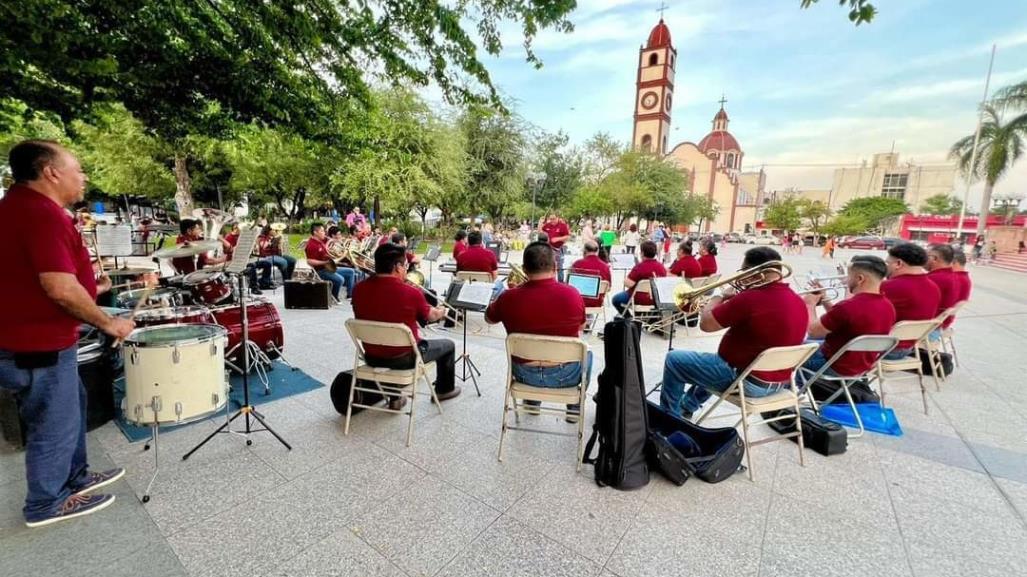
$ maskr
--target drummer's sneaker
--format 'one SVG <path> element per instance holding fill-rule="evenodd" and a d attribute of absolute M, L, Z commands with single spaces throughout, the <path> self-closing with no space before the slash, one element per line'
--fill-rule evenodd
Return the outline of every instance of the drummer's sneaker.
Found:
<path fill-rule="evenodd" d="M 122 478 L 125 474 L 125 470 L 122 467 L 101 472 L 87 472 L 87 481 L 73 491 L 73 495 L 83 495 L 110 484 Z"/>
<path fill-rule="evenodd" d="M 107 494 L 91 495 L 76 494 L 68 497 L 60 507 L 48 517 L 26 522 L 26 526 L 31 528 L 44 526 L 86 515 L 99 511 L 111 505 L 115 500 L 115 496 Z"/>

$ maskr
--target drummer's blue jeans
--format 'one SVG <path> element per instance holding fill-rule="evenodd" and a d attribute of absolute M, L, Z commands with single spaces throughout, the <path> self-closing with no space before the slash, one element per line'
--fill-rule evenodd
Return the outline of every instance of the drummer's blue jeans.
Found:
<path fill-rule="evenodd" d="M 19 406 L 20 415 L 26 427 L 26 474 L 28 491 L 23 511 L 26 521 L 37 521 L 51 516 L 75 490 L 86 482 L 88 469 L 86 449 L 86 394 L 78 374 L 76 345 L 58 352 L 56 365 L 34 369 L 21 369 L 16 366 L 14 353 L 0 349 L 0 386 L 14 394 Z"/>
<path fill-rule="evenodd" d="M 511 368 L 514 379 L 519 382 L 531 386 L 545 388 L 565 388 L 579 385 L 581 378 L 581 362 L 570 362 L 550 367 L 533 366 L 514 363 Z M 592 351 L 588 351 L 586 374 L 586 384 L 591 380 Z"/>

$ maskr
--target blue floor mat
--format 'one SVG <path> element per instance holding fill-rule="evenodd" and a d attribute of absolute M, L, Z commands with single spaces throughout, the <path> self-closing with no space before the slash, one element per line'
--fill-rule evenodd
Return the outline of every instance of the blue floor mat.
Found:
<path fill-rule="evenodd" d="M 250 375 L 249 383 L 251 404 L 258 405 L 314 390 L 326 386 L 301 370 L 294 371 L 280 361 L 274 360 L 273 365 L 274 369 L 267 373 L 271 389 L 270 395 L 264 395 L 264 387 L 254 373 Z M 136 425 L 125 420 L 120 409 L 124 384 L 123 378 L 115 381 L 115 405 L 117 409 L 116 424 L 128 440 L 133 443 L 148 439 L 151 433 L 150 427 Z M 242 376 L 233 373 L 230 378 L 231 389 L 230 396 L 230 411 L 234 412 L 243 402 Z M 161 434 L 194 424 L 192 422 L 187 424 L 161 426 Z M 223 409 L 216 414 L 224 415 Z"/>
<path fill-rule="evenodd" d="M 856 406 L 860 417 L 866 430 L 892 436 L 902 436 L 903 432 L 895 414 L 891 408 L 882 407 L 877 403 L 858 403 Z M 822 417 L 847 427 L 858 428 L 852 409 L 848 404 L 821 405 L 820 412 Z"/>

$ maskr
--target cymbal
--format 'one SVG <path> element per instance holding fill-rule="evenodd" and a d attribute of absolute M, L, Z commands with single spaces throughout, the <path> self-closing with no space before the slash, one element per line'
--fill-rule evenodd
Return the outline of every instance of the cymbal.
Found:
<path fill-rule="evenodd" d="M 205 240 L 203 241 L 190 241 L 188 245 L 185 244 L 156 251 L 152 255 L 158 258 L 177 258 L 194 256 L 214 250 L 220 246 L 220 242 L 216 240 Z"/>
<path fill-rule="evenodd" d="M 156 272 L 154 269 L 146 268 L 121 268 L 115 269 L 106 270 L 105 272 L 110 278 L 123 277 L 134 277 Z"/>

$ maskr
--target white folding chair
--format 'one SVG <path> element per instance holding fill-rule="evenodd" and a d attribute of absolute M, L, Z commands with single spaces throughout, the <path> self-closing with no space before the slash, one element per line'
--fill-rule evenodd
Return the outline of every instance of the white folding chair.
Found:
<path fill-rule="evenodd" d="M 353 406 L 372 410 L 397 414 L 407 414 L 409 419 L 405 446 L 410 446 L 413 429 L 416 394 L 430 395 L 441 415 L 442 407 L 428 377 L 428 369 L 435 366 L 435 362 L 424 363 L 410 328 L 402 323 L 388 323 L 354 319 L 344 322 L 356 349 L 352 382 L 347 407 L 344 434 L 348 435 Z M 415 358 L 415 366 L 410 369 L 393 369 L 374 367 L 366 364 L 365 345 L 401 347 L 411 347 Z M 357 390 L 381 394 L 388 398 L 409 398 L 409 409 L 405 411 L 354 403 L 354 394 Z M 360 379 L 371 381 L 377 386 L 373 389 L 359 386 Z M 428 388 L 429 393 L 418 393 L 418 384 L 422 380 Z"/>
<path fill-rule="evenodd" d="M 798 367 L 799 379 L 802 383 L 802 388 L 806 393 L 813 408 L 819 412 L 819 408 L 810 390 L 810 386 L 818 380 L 840 384 L 839 389 L 820 404 L 829 404 L 840 395 L 844 394 L 853 412 L 860 432 L 852 437 L 862 436 L 866 431 L 848 387 L 865 378 L 870 377 L 876 372 L 878 362 L 895 347 L 900 340 L 892 336 L 874 335 L 864 335 L 851 340 L 840 349 L 819 369 L 815 371 L 804 367 Z M 844 355 L 852 352 L 870 353 L 875 355 L 874 364 L 864 371 L 855 375 L 839 375 L 829 372 L 837 361 Z"/>
<path fill-rule="evenodd" d="M 506 338 L 508 358 L 507 387 L 504 402 L 498 460 L 502 462 L 505 436 L 508 429 L 551 434 L 564 434 L 550 431 L 508 425 L 508 413 L 514 412 L 515 424 L 519 425 L 521 413 L 526 412 L 562 415 L 566 418 L 577 416 L 577 470 L 581 467 L 583 443 L 585 402 L 588 385 L 588 345 L 579 338 L 513 333 Z M 560 363 L 579 362 L 581 366 L 581 378 L 576 386 L 557 388 L 534 387 L 515 381 L 512 371 L 513 357 L 535 362 Z M 563 409 L 541 406 L 524 407 L 523 401 L 534 401 L 560 404 Z M 577 403 L 579 409 L 576 413 L 565 406 Z"/>
<path fill-rule="evenodd" d="M 601 305 L 593 307 L 586 307 L 585 312 L 587 318 L 590 314 L 592 319 L 587 328 L 590 331 L 594 330 L 594 326 L 598 320 L 600 314 L 602 315 L 604 327 L 607 321 L 606 302 L 606 297 L 610 288 L 610 282 L 604 279 L 600 281 L 599 293 L 597 298 L 601 300 Z"/>
<path fill-rule="evenodd" d="M 950 326 L 941 328 L 941 347 L 943 352 L 952 355 L 955 366 L 959 367 L 959 363 L 954 342 L 954 331 L 951 325 Z M 945 312 L 947 313 L 946 319 L 955 317 L 958 312 L 966 305 L 967 301 L 963 300 L 958 302 Z"/>
<path fill-rule="evenodd" d="M 876 374 L 879 385 L 882 406 L 885 400 L 885 388 L 884 379 L 885 375 L 908 371 L 915 371 L 921 391 L 924 411 L 928 415 L 928 406 L 923 378 L 922 362 L 919 347 L 922 344 L 929 347 L 929 335 L 939 324 L 937 318 L 919 321 L 902 321 L 895 324 L 889 334 L 900 342 L 911 341 L 915 342 L 911 356 L 900 359 L 887 359 L 883 358 L 878 362 Z M 933 374 L 937 387 L 938 385 L 937 374 Z"/>
<path fill-rule="evenodd" d="M 801 425 L 799 397 L 794 371 L 803 364 L 817 349 L 818 345 L 813 342 L 799 345 L 782 347 L 774 347 L 763 351 L 750 365 L 740 372 L 734 382 L 722 393 L 711 391 L 719 399 L 695 421 L 697 425 L 710 416 L 724 400 L 740 408 L 749 480 L 754 478 L 750 451 L 753 446 L 788 438 L 797 437 L 800 465 L 804 465 L 804 444 Z M 762 397 L 749 398 L 745 394 L 744 383 L 752 371 L 782 371 L 787 370 L 791 372 L 788 387 Z M 795 423 L 795 431 L 754 441 L 750 441 L 750 425 L 793 419 Z M 794 415 L 781 415 L 749 422 L 749 418 L 753 413 L 760 414 L 789 408 L 794 410 Z"/>
<path fill-rule="evenodd" d="M 640 322 L 643 330 L 653 332 L 657 330 L 663 330 L 657 326 L 662 319 L 662 312 L 653 304 L 640 304 L 636 301 L 639 295 L 648 295 L 651 303 L 653 299 L 652 287 L 650 279 L 641 279 L 636 284 L 625 309 L 630 315 L 634 319 Z"/>

